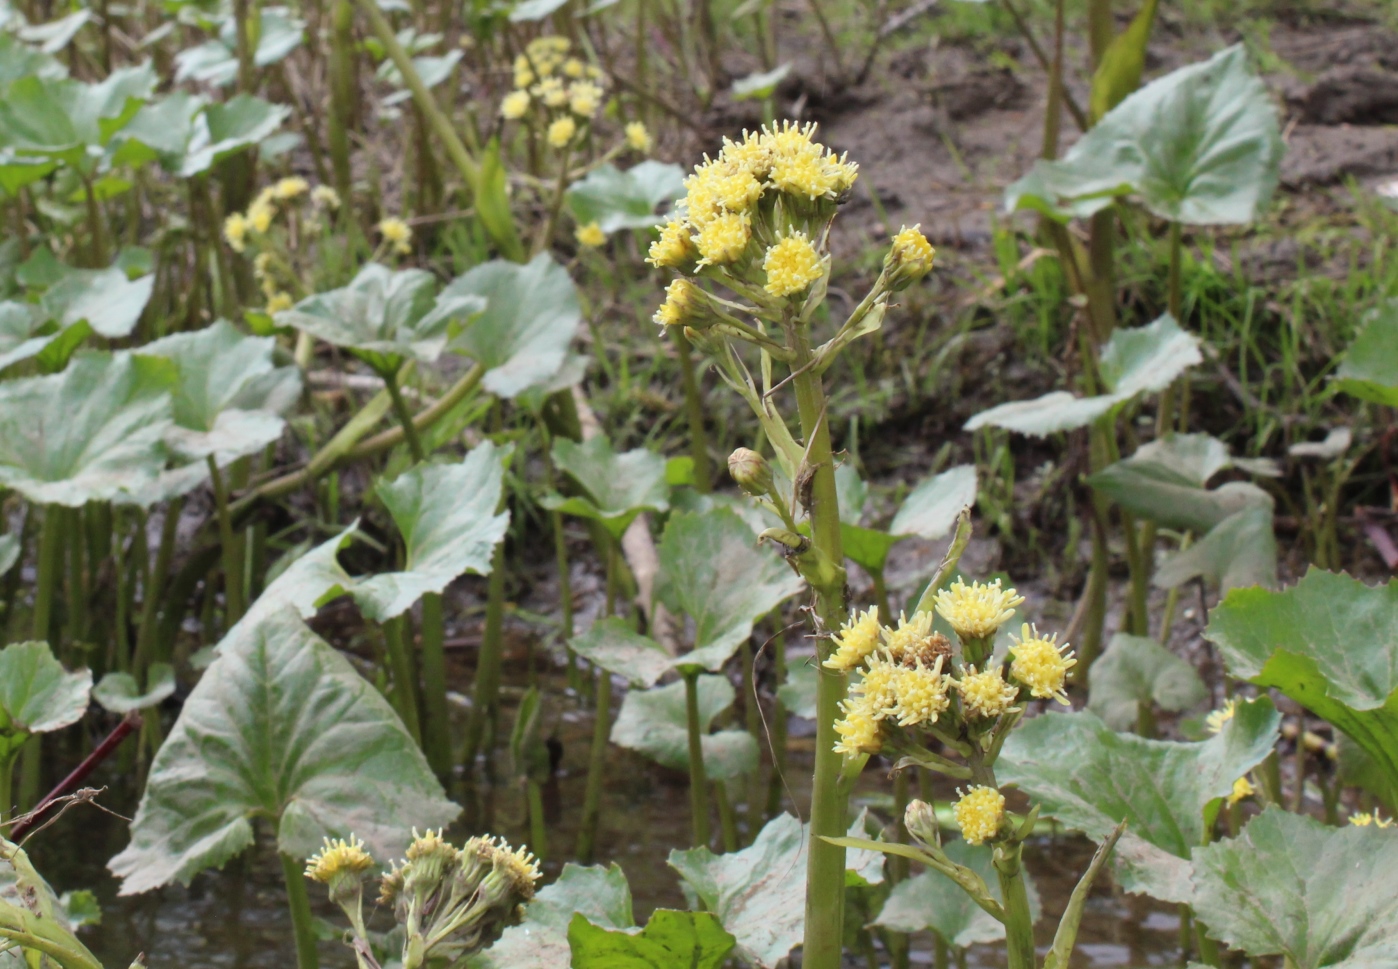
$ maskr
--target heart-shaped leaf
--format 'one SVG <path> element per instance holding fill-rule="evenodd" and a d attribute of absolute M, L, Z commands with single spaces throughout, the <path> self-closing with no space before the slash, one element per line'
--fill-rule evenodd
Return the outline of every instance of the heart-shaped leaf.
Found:
<path fill-rule="evenodd" d="M 69 78 L 22 77 L 11 84 L 0 104 L 0 143 L 22 154 L 42 157 L 91 172 L 109 140 L 132 119 L 143 101 L 152 95 L 158 79 L 150 64 L 115 69 L 103 81 L 89 85 Z"/>
<path fill-rule="evenodd" d="M 506 260 L 495 260 L 475 267 L 446 286 L 443 296 L 476 297 L 485 300 L 485 310 L 472 320 L 454 340 L 451 347 L 477 361 L 487 369 L 482 386 L 498 396 L 511 399 L 532 388 L 553 381 L 570 359 L 569 349 L 583 317 L 575 285 L 567 271 L 545 252 L 524 265 Z"/>
<path fill-rule="evenodd" d="M 1204 702 L 1208 697 L 1208 692 L 1194 667 L 1151 638 L 1118 633 L 1113 637 L 1107 648 L 1092 666 L 1088 709 L 1098 714 L 1112 730 L 1130 730 L 1136 725 L 1140 704 L 1152 704 L 1170 712 L 1182 712 Z"/>
<path fill-rule="evenodd" d="M 1273 526 L 1272 506 L 1269 499 L 1265 505 L 1251 505 L 1223 520 L 1203 538 L 1189 547 L 1170 556 L 1154 574 L 1153 583 L 1160 588 L 1174 588 L 1196 577 L 1202 578 L 1225 593 L 1234 588 L 1253 586 L 1275 587 L 1277 583 L 1277 548 Z"/>
<path fill-rule="evenodd" d="M 624 172 L 609 163 L 595 169 L 568 190 L 567 200 L 575 220 L 581 225 L 596 222 L 607 235 L 624 229 L 648 228 L 662 220 L 656 213 L 657 207 L 666 206 L 685 193 L 683 169 L 677 165 L 652 161 L 645 161 Z"/>
<path fill-rule="evenodd" d="M 975 504 L 977 493 L 977 479 L 975 465 L 960 465 L 925 480 L 915 487 L 904 500 L 888 529 L 894 535 L 914 535 L 933 541 L 943 538 L 950 532 L 962 510 Z"/>
<path fill-rule="evenodd" d="M 166 360 L 123 353 L 114 356 L 96 355 L 76 357 L 63 373 L 0 383 L 0 482 L 35 502 L 79 507 L 89 501 L 111 500 L 123 494 L 133 494 L 153 482 L 165 465 L 164 436 L 171 424 L 171 399 L 168 391 L 175 381 L 175 368 Z"/>
<path fill-rule="evenodd" d="M 380 623 L 403 613 L 426 593 L 441 593 L 453 579 L 467 572 L 486 576 L 491 570 L 493 551 L 508 527 L 509 511 L 498 511 L 504 471 L 509 452 L 486 441 L 474 448 L 460 464 L 421 464 L 393 481 L 379 485 L 378 492 L 404 539 L 406 550 L 405 571 L 380 574 L 357 582 L 352 592 L 364 613 Z"/>
<path fill-rule="evenodd" d="M 153 292 L 154 274 L 129 279 L 123 269 L 112 267 L 103 270 L 78 270 L 66 269 L 62 277 L 41 297 L 40 310 L 44 317 L 64 329 L 84 323 L 101 336 L 114 339 L 130 336 Z"/>
<path fill-rule="evenodd" d="M 1350 735 L 1375 761 L 1390 783 L 1389 806 L 1398 806 L 1398 580 L 1373 588 L 1351 577 L 1312 568 L 1297 584 L 1281 592 L 1252 588 L 1233 589 L 1211 614 L 1204 636 L 1217 646 L 1231 675 L 1280 692 Z"/>
<path fill-rule="evenodd" d="M 187 883 L 201 870 L 221 866 L 253 842 L 252 818 L 272 819 L 280 851 L 298 860 L 315 853 L 323 837 L 359 836 L 382 863 L 405 851 L 411 827 L 437 827 L 453 820 L 460 808 L 447 801 L 424 756 L 382 695 L 288 608 L 252 626 L 240 623 L 220 645 L 218 655 L 196 686 L 154 761 L 131 831 L 132 843 L 108 864 L 122 881 L 121 894 L 136 894 L 177 880 Z"/>
<path fill-rule="evenodd" d="M 176 82 L 191 80 L 224 88 L 237 79 L 236 26 L 232 16 L 222 18 L 218 38 L 185 50 L 176 55 Z M 253 52 L 254 67 L 265 67 L 282 60 L 301 44 L 303 37 L 303 24 L 288 14 L 286 7 L 264 9 L 259 13 L 256 46 Z"/>
<path fill-rule="evenodd" d="M 570 648 L 579 656 L 613 674 L 624 678 L 633 686 L 650 689 L 664 675 L 676 667 L 676 660 L 654 639 L 634 631 L 629 623 L 618 617 L 609 617 L 594 623 L 584 634 L 574 637 L 570 642 Z"/>
<path fill-rule="evenodd" d="M 996 766 L 1001 783 L 1016 785 L 1042 807 L 1043 813 L 1096 841 L 1104 839 L 1125 818 L 1129 824 L 1112 855 L 1119 883 L 1129 892 L 1142 892 L 1166 901 L 1187 903 L 1191 900 L 1189 851 L 1203 839 L 1206 809 L 1231 792 L 1235 780 L 1256 766 L 1275 748 L 1280 715 L 1266 698 L 1237 704 L 1235 714 L 1217 735 L 1199 744 L 1147 740 L 1133 734 L 1115 733 L 1092 712 L 1045 714 L 1029 720 L 1012 733 Z"/>
<path fill-rule="evenodd" d="M 562 438 L 555 440 L 552 449 L 553 461 L 558 468 L 573 478 L 587 495 L 564 498 L 558 495 L 547 495 L 542 501 L 545 508 L 600 521 L 614 537 L 619 538 L 637 515 L 646 510 L 663 511 L 669 507 L 664 458 L 643 448 L 617 454 L 604 435 L 599 435 L 581 444 Z"/>
<path fill-rule="evenodd" d="M 1257 217 L 1276 187 L 1283 148 L 1275 109 L 1262 81 L 1249 70 L 1243 45 L 1224 49 L 1208 61 L 1183 67 L 1137 90 L 1111 110 L 1058 160 L 1037 162 L 1030 174 L 1006 189 L 1007 210 L 1032 208 L 1059 219 L 1090 215 L 1120 196 L 1133 195 L 1157 217 L 1180 223 L 1206 225 L 1247 223 Z"/>
<path fill-rule="evenodd" d="M 120 715 L 136 710 L 147 709 L 158 705 L 174 693 L 176 684 L 173 667 L 169 663 L 155 662 L 150 665 L 146 675 L 147 688 L 143 693 L 134 676 L 128 673 L 113 671 L 105 674 L 92 691 L 92 698 L 108 711 Z"/>
<path fill-rule="evenodd" d="M 612 743 L 641 753 L 664 766 L 679 770 L 688 770 L 689 761 L 685 683 L 679 681 L 647 690 L 632 690 L 626 694 L 610 734 Z M 712 721 L 731 707 L 735 698 L 734 688 L 725 676 L 699 675 L 696 685 L 704 765 L 709 779 L 728 780 L 745 775 L 758 765 L 757 741 L 742 729 L 726 729 L 710 734 Z"/>
<path fill-rule="evenodd" d="M 661 909 L 654 912 L 641 932 L 636 933 L 594 925 L 581 913 L 574 915 L 568 933 L 572 969 L 671 969 L 682 966 L 691 969 L 720 969 L 736 942 L 714 916 L 706 912 L 689 912 Z"/>
<path fill-rule="evenodd" d="M 91 673 L 86 669 L 68 673 L 54 656 L 47 643 L 32 641 L 12 644 L 0 649 L 0 758 L 13 752 L 29 735 L 59 730 L 78 721 L 87 709 L 92 683 Z"/>
<path fill-rule="evenodd" d="M 487 950 L 468 959 L 469 969 L 569 969 L 571 958 L 568 937 L 570 922 L 580 915 L 595 926 L 614 929 L 629 929 L 635 926 L 630 889 L 624 873 L 617 865 L 585 867 L 567 863 L 557 881 L 541 889 L 527 907 L 522 924 L 505 929 L 499 940 Z"/>
<path fill-rule="evenodd" d="M 1368 313 L 1364 327 L 1349 348 L 1335 375 L 1336 384 L 1340 390 L 1359 398 L 1392 407 L 1398 406 L 1398 300 L 1390 300 Z"/>
<path fill-rule="evenodd" d="M 1195 907 L 1210 936 L 1253 957 L 1280 956 L 1297 969 L 1375 969 L 1398 962 L 1398 837 L 1374 826 L 1329 827 L 1312 818 L 1271 807 L 1247 824 L 1239 837 L 1194 849 Z"/>

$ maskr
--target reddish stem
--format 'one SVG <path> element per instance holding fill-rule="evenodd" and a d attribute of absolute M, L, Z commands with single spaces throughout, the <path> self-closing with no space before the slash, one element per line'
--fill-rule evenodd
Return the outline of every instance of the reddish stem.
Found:
<path fill-rule="evenodd" d="M 118 725 L 81 763 L 41 800 L 39 804 L 27 817 L 15 824 L 8 838 L 13 842 L 20 842 L 25 834 L 39 822 L 50 805 L 76 788 L 121 744 L 126 737 L 141 725 L 142 720 L 138 711 L 132 711 L 126 715 Z"/>

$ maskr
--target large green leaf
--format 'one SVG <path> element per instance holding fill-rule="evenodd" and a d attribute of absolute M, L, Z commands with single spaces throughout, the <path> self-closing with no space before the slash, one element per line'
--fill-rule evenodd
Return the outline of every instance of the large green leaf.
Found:
<path fill-rule="evenodd" d="M 0 483 L 17 491 L 32 501 L 77 507 L 89 501 L 109 500 L 141 490 L 155 480 L 165 463 L 164 435 L 171 425 L 171 400 L 168 390 L 175 380 L 175 368 L 166 360 L 123 353 L 113 356 L 101 355 L 79 356 L 60 374 L 0 383 Z"/>
<path fill-rule="evenodd" d="M 803 588 L 801 580 L 781 557 L 757 546 L 750 529 L 732 510 L 718 508 L 703 514 L 681 513 L 671 515 L 657 551 L 662 575 L 656 590 L 670 608 L 688 615 L 694 622 L 693 649 L 680 661 L 717 671 L 752 634 L 753 624 Z"/>
<path fill-rule="evenodd" d="M 89 85 L 69 78 L 23 77 L 11 84 L 0 104 L 0 143 L 20 154 L 38 156 L 92 171 L 101 152 L 116 132 L 127 124 L 154 90 L 158 79 L 150 64 L 116 69 L 103 81 Z"/>
<path fill-rule="evenodd" d="M 1314 819 L 1272 807 L 1250 822 L 1237 838 L 1194 849 L 1196 907 L 1211 936 L 1253 957 L 1281 956 L 1296 969 L 1371 969 L 1398 964 L 1398 837 L 1374 826 L 1329 827 Z"/>
<path fill-rule="evenodd" d="M 551 381 L 569 360 L 569 348 L 583 318 L 576 288 L 566 269 L 545 252 L 524 265 L 506 260 L 495 260 L 475 267 L 446 286 L 443 296 L 474 297 L 485 300 L 485 310 L 471 321 L 453 341 L 452 348 L 474 359 L 487 369 L 482 386 L 499 397 L 513 398 L 532 387 Z"/>
<path fill-rule="evenodd" d="M 1005 937 L 1004 925 L 984 911 L 952 880 L 935 871 L 927 870 L 894 886 L 873 924 L 898 932 L 933 931 L 953 948 L 996 942 Z M 943 850 L 952 861 L 978 872 L 996 900 L 1002 900 L 998 879 L 992 864 L 992 849 L 989 845 L 973 846 L 960 839 L 945 842 Z M 1039 894 L 1026 874 L 1027 888 L 1032 919 L 1037 921 L 1040 908 Z"/>
<path fill-rule="evenodd" d="M 1235 588 L 1254 586 L 1274 587 L 1277 583 L 1277 548 L 1273 526 L 1272 506 L 1269 495 L 1267 503 L 1249 506 L 1223 520 L 1203 538 L 1187 548 L 1174 554 L 1161 565 L 1153 577 L 1153 583 L 1160 588 L 1174 588 L 1196 577 L 1202 578 L 1225 593 Z"/>
<path fill-rule="evenodd" d="M 642 932 L 636 933 L 594 925 L 581 912 L 573 917 L 568 934 L 572 969 L 675 969 L 682 966 L 691 969 L 720 969 L 735 944 L 733 936 L 726 932 L 715 916 L 705 912 L 685 912 L 663 909 L 653 912 Z"/>
<path fill-rule="evenodd" d="M 435 281 L 431 274 L 417 268 L 395 271 L 376 263 L 369 263 L 345 287 L 306 298 L 291 309 L 275 314 L 278 325 L 294 327 L 329 343 L 346 348 L 375 368 L 381 375 L 395 372 L 404 359 L 411 357 L 427 362 L 435 361 L 446 346 L 453 323 L 459 323 L 486 307 L 480 296 L 448 290 L 434 298 Z"/>
<path fill-rule="evenodd" d="M 609 163 L 598 167 L 568 190 L 567 200 L 575 220 L 580 224 L 598 223 L 603 232 L 609 234 L 624 229 L 648 228 L 658 223 L 662 218 L 655 213 L 658 206 L 665 206 L 684 194 L 684 170 L 678 165 L 647 160 L 624 172 Z"/>
<path fill-rule="evenodd" d="M 578 655 L 612 674 L 624 677 L 633 687 L 650 688 L 676 666 L 676 658 L 671 656 L 660 643 L 649 637 L 636 632 L 629 623 L 618 617 L 609 617 L 594 623 L 584 634 L 574 637 L 570 642 L 570 648 Z"/>
<path fill-rule="evenodd" d="M 447 801 L 423 754 L 382 695 L 356 672 L 342 655 L 314 634 L 292 610 L 285 610 L 250 626 L 241 623 L 221 644 L 219 654 L 190 695 L 155 760 L 131 830 L 131 844 L 108 864 L 122 881 L 121 894 L 135 894 L 178 880 L 186 883 L 202 870 L 221 866 L 253 842 L 253 818 L 265 818 L 274 826 L 279 850 L 299 860 L 315 853 L 323 837 L 360 836 L 382 864 L 404 851 L 411 826 L 437 827 L 454 819 L 460 808 Z"/>
<path fill-rule="evenodd" d="M 487 441 L 477 446 L 458 464 L 423 464 L 376 489 L 403 537 L 406 548 L 405 571 L 380 574 L 358 581 L 352 592 L 364 613 L 380 623 L 403 613 L 426 593 L 440 593 L 457 577 L 469 571 L 483 576 L 490 573 L 494 548 L 503 538 L 509 522 L 509 511 L 498 511 L 507 451 Z"/>
<path fill-rule="evenodd" d="M 614 452 L 606 436 L 599 435 L 581 444 L 564 438 L 555 439 L 551 455 L 556 466 L 575 480 L 586 495 L 567 497 L 548 495 L 541 501 L 546 508 L 599 521 L 618 539 L 638 514 L 645 510 L 663 511 L 668 508 L 668 488 L 665 477 L 665 461 L 661 456 L 642 448 L 618 454 Z"/>
<path fill-rule="evenodd" d="M 1335 375 L 1336 384 L 1339 389 L 1353 396 L 1392 407 L 1398 407 L 1398 300 L 1389 300 L 1368 314 L 1364 327 L 1349 348 Z"/>
<path fill-rule="evenodd" d="M 68 673 L 54 656 L 47 643 L 32 641 L 12 644 L 0 649 L 0 763 L 31 734 L 51 732 L 69 726 L 81 718 L 88 706 L 92 677 L 88 669 Z"/>
<path fill-rule="evenodd" d="M 277 367 L 274 362 L 275 339 L 244 336 L 226 321 L 220 320 L 201 330 L 176 334 L 145 345 L 141 352 L 170 359 L 178 369 L 178 380 L 173 390 L 173 414 L 176 425 L 166 438 L 179 455 L 194 460 L 212 456 L 220 467 L 238 458 L 256 452 L 279 438 L 286 423 L 281 416 L 298 400 L 301 387 L 299 371 L 295 366 Z"/>
<path fill-rule="evenodd" d="M 237 79 L 236 28 L 233 16 L 222 17 L 218 37 L 176 54 L 176 81 L 192 80 L 224 88 Z M 303 23 L 290 15 L 286 7 L 262 9 L 258 18 L 258 28 L 253 56 L 254 67 L 266 67 L 282 60 L 303 42 Z"/>
<path fill-rule="evenodd" d="M 1110 392 L 1082 399 L 1064 391 L 1056 391 L 1036 399 L 1003 404 L 975 415 L 964 425 L 967 431 L 986 426 L 994 426 L 1037 437 L 1084 427 L 1140 394 L 1162 391 L 1191 366 L 1202 362 L 1198 339 L 1182 330 L 1172 316 L 1166 315 L 1143 327 L 1117 330 L 1103 349 L 1099 369 Z"/>
<path fill-rule="evenodd" d="M 519 925 L 508 928 L 491 948 L 468 959 L 469 969 L 569 969 L 571 959 L 568 938 L 570 922 L 580 915 L 597 927 L 627 930 L 635 926 L 630 889 L 623 871 L 614 863 L 608 868 L 579 866 L 568 862 L 556 882 L 542 888 L 525 910 L 525 920 Z"/>
<path fill-rule="evenodd" d="M 626 694 L 610 734 L 612 743 L 638 752 L 669 768 L 685 771 L 689 763 L 685 683 L 678 681 L 667 685 L 644 690 L 632 690 Z M 706 772 L 712 780 L 727 780 L 741 776 L 756 768 L 758 761 L 757 743 L 751 735 L 743 729 L 727 729 L 709 733 L 712 721 L 731 707 L 735 698 L 734 688 L 725 676 L 700 674 L 696 684 L 702 749 Z"/>
<path fill-rule="evenodd" d="M 44 79 L 59 79 L 67 76 L 67 68 L 57 59 L 43 52 L 35 50 L 22 42 L 10 32 L 0 32 L 0 91 L 21 77 L 34 76 Z"/>
<path fill-rule="evenodd" d="M 338 552 L 352 541 L 357 532 L 357 520 L 337 535 L 297 556 L 266 586 L 238 623 L 214 649 L 220 650 L 224 643 L 232 640 L 241 627 L 252 627 L 289 609 L 294 610 L 303 620 L 312 617 L 320 606 L 352 590 L 355 582 L 338 562 Z"/>
<path fill-rule="evenodd" d="M 1047 714 L 1032 718 L 1010 735 L 996 768 L 1001 783 L 1016 785 L 1053 817 L 1097 842 L 1103 840 L 1124 818 L 1129 823 L 1112 856 L 1122 888 L 1174 902 L 1190 902 L 1190 850 L 1201 842 L 1205 828 L 1205 812 L 1216 800 L 1230 793 L 1236 779 L 1244 775 L 1274 750 L 1280 718 L 1269 699 L 1238 703 L 1235 714 L 1220 733 L 1200 744 L 1158 741 L 1113 731 L 1093 712 Z"/>
<path fill-rule="evenodd" d="M 121 268 L 112 267 L 101 270 L 65 270 L 63 277 L 44 294 L 40 302 L 40 312 L 63 329 L 85 323 L 100 336 L 115 339 L 128 336 L 135 327 L 153 291 L 154 275 L 146 275 L 131 280 Z"/>
<path fill-rule="evenodd" d="M 1204 635 L 1217 646 L 1231 675 L 1280 692 L 1350 735 L 1377 763 L 1389 780 L 1389 806 L 1398 806 L 1398 580 L 1374 588 L 1350 577 L 1312 568 L 1297 584 L 1281 592 L 1252 588 L 1233 589 L 1212 613 Z"/>
<path fill-rule="evenodd" d="M 140 164 L 155 159 L 167 170 L 187 178 L 207 171 L 217 162 L 258 145 L 279 129 L 291 112 L 290 106 L 273 104 L 248 94 L 239 94 L 225 102 L 210 102 L 201 96 L 175 90 L 162 100 L 145 104 L 119 136 L 120 145 L 114 156 L 114 163 Z"/>
<path fill-rule="evenodd" d="M 1059 219 L 1089 215 L 1123 195 L 1135 195 L 1150 212 L 1169 221 L 1202 225 L 1245 223 L 1255 219 L 1276 188 L 1282 145 L 1275 109 L 1261 80 L 1249 70 L 1242 44 L 1223 50 L 1206 62 L 1186 66 L 1149 84 L 1124 99 L 1058 160 L 1038 162 L 1029 174 L 1006 189 L 1007 209 L 1032 208 Z"/>
<path fill-rule="evenodd" d="M 1209 693 L 1193 666 L 1151 638 L 1118 633 L 1092 667 L 1088 708 L 1098 714 L 1112 730 L 1128 730 L 1136 726 L 1140 704 L 1152 704 L 1170 712 L 1181 712 L 1204 702 Z"/>
<path fill-rule="evenodd" d="M 943 538 L 950 532 L 962 510 L 975 504 L 977 493 L 977 479 L 975 465 L 959 465 L 925 480 L 915 487 L 904 500 L 888 529 L 892 535 L 915 535 L 933 541 Z"/>
<path fill-rule="evenodd" d="M 123 715 L 132 711 L 151 708 L 161 703 L 175 692 L 176 684 L 173 667 L 169 663 L 156 662 L 151 664 L 147 673 L 147 689 L 142 692 L 133 674 L 115 671 L 108 672 L 92 690 L 92 697 L 105 709 L 113 713 Z"/>

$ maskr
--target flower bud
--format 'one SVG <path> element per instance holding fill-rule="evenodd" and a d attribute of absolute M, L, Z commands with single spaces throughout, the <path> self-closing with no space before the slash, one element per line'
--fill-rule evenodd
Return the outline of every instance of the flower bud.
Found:
<path fill-rule="evenodd" d="M 666 298 L 653 317 L 655 322 L 665 327 L 680 326 L 695 330 L 705 330 L 722 321 L 722 317 L 715 308 L 706 292 L 687 278 L 681 277 L 672 281 L 666 289 Z"/>
<path fill-rule="evenodd" d="M 733 451 L 728 459 L 728 465 L 731 476 L 747 494 L 757 497 L 764 497 L 770 492 L 773 482 L 773 476 L 770 466 L 764 457 L 751 449 L 740 447 Z"/>
<path fill-rule="evenodd" d="M 908 805 L 905 811 L 904 824 L 909 833 L 920 842 L 927 845 L 936 845 L 940 843 L 938 825 L 934 806 L 922 800 L 914 799 Z"/>
<path fill-rule="evenodd" d="M 925 276 L 933 267 L 935 250 L 916 225 L 910 228 L 905 227 L 895 236 L 884 263 L 884 275 L 889 289 L 895 292 L 902 291 Z"/>

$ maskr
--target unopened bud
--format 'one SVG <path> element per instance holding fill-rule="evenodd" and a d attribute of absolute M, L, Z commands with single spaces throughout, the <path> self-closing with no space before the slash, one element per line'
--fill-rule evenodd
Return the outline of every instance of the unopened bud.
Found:
<path fill-rule="evenodd" d="M 905 813 L 904 824 L 909 833 L 920 842 L 927 845 L 939 845 L 939 831 L 934 806 L 924 801 L 915 799 L 908 804 Z"/>
<path fill-rule="evenodd" d="M 687 278 L 679 277 L 670 283 L 666 290 L 666 298 L 653 317 L 655 322 L 667 328 L 681 326 L 696 330 L 705 330 L 722 321 L 722 317 L 715 309 L 708 294 Z"/>
<path fill-rule="evenodd" d="M 740 447 L 733 451 L 728 459 L 728 465 L 731 476 L 747 494 L 757 497 L 764 497 L 769 493 L 773 482 L 773 476 L 770 466 L 764 457 L 751 449 Z"/>
<path fill-rule="evenodd" d="M 884 263 L 884 272 L 888 288 L 894 292 L 902 291 L 925 276 L 933 268 L 935 251 L 917 225 L 910 228 L 905 227 L 895 236 Z"/>

